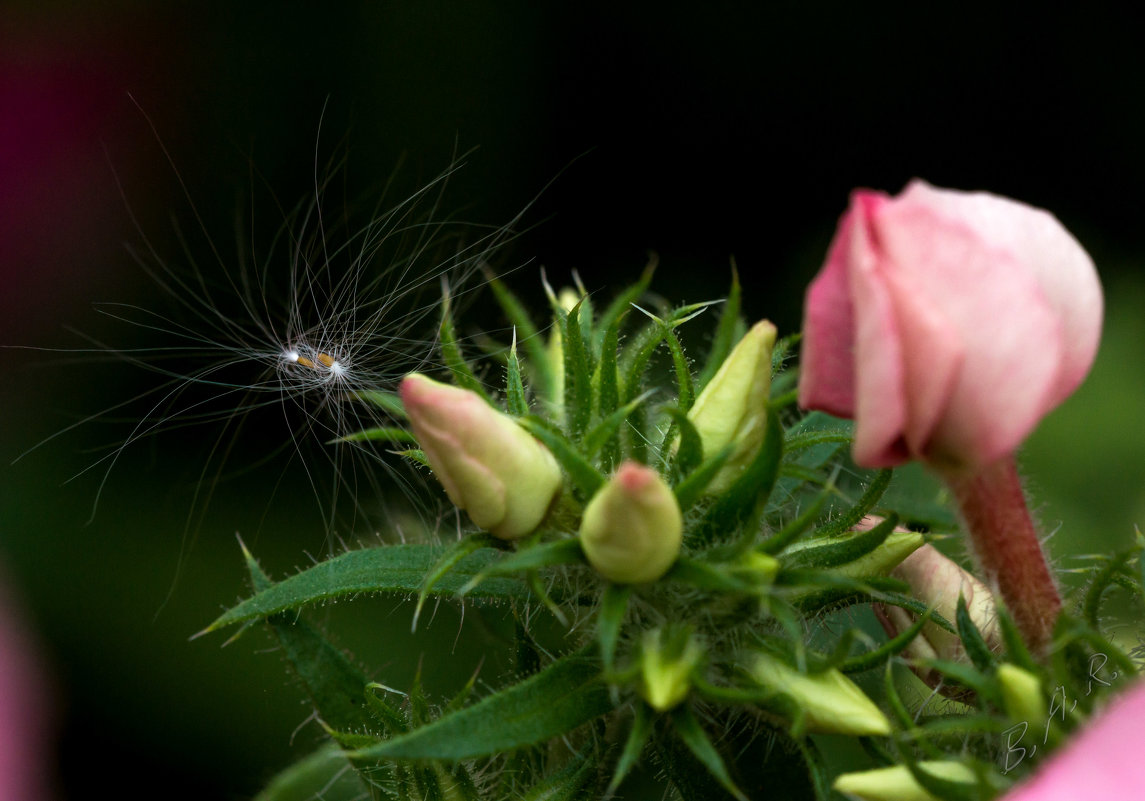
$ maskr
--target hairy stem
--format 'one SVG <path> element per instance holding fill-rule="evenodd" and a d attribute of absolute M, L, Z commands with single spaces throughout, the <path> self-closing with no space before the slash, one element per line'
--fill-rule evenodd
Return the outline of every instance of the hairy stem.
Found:
<path fill-rule="evenodd" d="M 1007 456 L 972 474 L 958 475 L 947 473 L 943 476 L 956 497 L 979 563 L 990 586 L 996 588 L 1031 652 L 1044 655 L 1051 639 L 1053 627 L 1061 607 L 1061 600 L 1026 503 L 1013 457 Z"/>

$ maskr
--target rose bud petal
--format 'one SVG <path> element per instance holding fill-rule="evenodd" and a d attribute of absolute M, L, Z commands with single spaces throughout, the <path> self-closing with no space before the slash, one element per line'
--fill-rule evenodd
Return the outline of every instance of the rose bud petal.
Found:
<path fill-rule="evenodd" d="M 1067 397 L 1085 377 L 1096 354 L 1104 301 L 1092 259 L 1050 213 L 996 195 L 938 189 L 916 179 L 897 198 L 866 190 L 856 191 L 838 229 L 826 263 L 806 294 L 799 404 L 855 420 L 854 458 L 859 465 L 889 467 L 916 458 L 950 469 L 975 469 L 1012 453 L 1043 416 Z"/>
<path fill-rule="evenodd" d="M 682 514 L 673 492 L 656 471 L 633 461 L 624 462 L 611 479 L 592 498 L 585 508 L 579 533 L 583 550 L 590 564 L 609 581 L 628 584 L 653 582 L 664 575 L 674 563 L 681 549 L 683 532 Z"/>
<path fill-rule="evenodd" d="M 763 443 L 770 387 L 772 350 L 776 337 L 776 327 L 766 320 L 755 324 L 736 345 L 711 380 L 704 388 L 687 415 L 699 433 L 705 458 L 713 456 L 730 443 L 736 444 L 730 457 L 708 486 L 707 493 L 717 494 L 729 488 L 755 457 Z"/>
<path fill-rule="evenodd" d="M 991 650 L 1002 646 L 994 598 L 988 588 L 972 575 L 928 543 L 921 547 L 901 562 L 889 575 L 909 583 L 912 595 L 925 603 L 947 620 L 953 622 L 956 616 L 958 599 L 964 596 L 970 617 Z M 928 622 L 904 652 L 906 656 L 918 659 L 942 659 L 969 662 L 959 637 L 943 629 L 933 622 Z M 915 619 L 911 613 L 899 607 L 887 605 L 877 605 L 873 608 L 888 634 L 893 637 L 910 627 Z M 919 676 L 930 685 L 936 686 L 941 678 L 937 671 L 924 670 Z"/>
<path fill-rule="evenodd" d="M 421 374 L 413 373 L 405 377 L 400 386 L 400 394 L 412 429 L 433 471 L 453 503 L 465 510 L 476 525 L 503 539 L 515 539 L 529 534 L 539 526 L 562 485 L 560 468 L 551 453 L 512 419 L 492 408 L 474 392 L 434 381 Z"/>

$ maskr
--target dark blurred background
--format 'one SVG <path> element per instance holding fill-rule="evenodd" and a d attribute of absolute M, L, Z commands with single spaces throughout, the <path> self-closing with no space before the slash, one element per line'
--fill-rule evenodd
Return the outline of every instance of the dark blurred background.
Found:
<path fill-rule="evenodd" d="M 197 2 L 6 3 L 0 8 L 0 344 L 59 349 L 152 347 L 149 331 L 115 324 L 92 307 L 103 300 L 179 314 L 179 298 L 157 287 L 125 248 L 144 237 L 177 268 L 208 277 L 218 270 L 204 231 L 226 262 L 251 214 L 251 197 L 275 196 L 287 208 L 314 198 L 314 180 L 335 173 L 342 197 L 371 199 L 393 178 L 395 195 L 412 190 L 474 147 L 451 180 L 443 211 L 496 226 L 511 220 L 545 187 L 518 226 L 525 231 L 498 257 L 533 302 L 542 300 L 538 266 L 564 285 L 575 268 L 591 291 L 638 276 L 649 249 L 661 257 L 656 288 L 672 300 L 705 300 L 723 295 L 734 255 L 745 286 L 747 313 L 769 317 L 786 333 L 798 329 L 803 292 L 856 185 L 897 192 L 914 175 L 941 186 L 987 189 L 1053 210 L 1096 257 L 1108 294 L 1108 329 L 1097 367 L 1082 391 L 1038 430 L 1023 456 L 1042 523 L 1064 568 L 1067 556 L 1127 543 L 1145 514 L 1145 60 L 1136 27 L 1095 4 L 1033 14 L 1001 7 L 869 3 Z M 220 651 L 221 636 L 187 640 L 245 591 L 238 531 L 275 577 L 330 547 L 305 475 L 260 460 L 281 446 L 281 420 L 250 423 L 209 505 L 193 493 L 218 434 L 191 427 L 127 448 L 109 474 L 98 460 L 132 431 L 127 409 L 67 427 L 156 385 L 156 374 L 95 355 L 5 349 L 0 381 L 0 577 L 19 601 L 55 699 L 53 754 L 58 798 L 105 790 L 119 798 L 249 798 L 274 771 L 307 751 L 321 738 L 268 642 L 252 635 Z M 474 668 L 465 653 L 472 627 L 443 610 L 428 632 L 409 635 L 409 607 L 375 599 L 353 616 L 340 607 L 322 611 L 385 682 L 402 687 L 422 657 L 422 679 L 441 692 Z M 271 231 L 283 221 L 273 202 L 259 201 L 252 212 Z M 6 464 L 53 434 L 63 432 L 11 466 Z"/>

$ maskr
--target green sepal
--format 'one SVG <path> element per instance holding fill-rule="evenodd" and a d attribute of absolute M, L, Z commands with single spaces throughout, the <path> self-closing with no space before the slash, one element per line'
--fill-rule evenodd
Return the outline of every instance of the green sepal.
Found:
<path fill-rule="evenodd" d="M 845 659 L 837 666 L 844 673 L 857 673 L 883 666 L 888 660 L 905 650 L 930 620 L 929 612 L 915 619 L 910 627 L 878 647 L 864 653 Z"/>
<path fill-rule="evenodd" d="M 626 288 L 607 305 L 599 318 L 592 348 L 602 360 L 609 351 L 609 331 L 619 329 L 619 322 L 635 302 L 647 291 L 659 259 L 652 253 L 638 281 Z M 611 349 L 615 351 L 615 341 Z"/>
<path fill-rule="evenodd" d="M 608 583 L 602 595 L 597 620 L 597 638 L 600 648 L 602 662 L 605 672 L 612 671 L 619 636 L 631 591 L 631 586 Z"/>
<path fill-rule="evenodd" d="M 678 391 L 677 395 L 679 408 L 685 413 L 690 410 L 695 400 L 695 389 L 690 366 L 679 339 L 672 328 L 666 326 L 664 336 L 669 348 L 675 371 Z"/>
<path fill-rule="evenodd" d="M 808 567 L 826 569 L 851 563 L 879 547 L 886 539 L 898 524 L 898 516 L 893 513 L 869 531 L 855 533 L 842 539 L 833 538 L 828 542 L 821 544 L 818 539 L 809 541 L 799 550 L 784 552 L 781 556 L 790 567 Z"/>
<path fill-rule="evenodd" d="M 825 490 L 817 495 L 809 507 L 777 532 L 763 541 L 759 546 L 759 550 L 770 555 L 775 555 L 779 553 L 809 529 L 820 514 L 827 501 L 832 495 L 831 490 Z"/>
<path fill-rule="evenodd" d="M 890 469 L 884 469 L 877 472 L 866 490 L 856 503 L 826 525 L 816 530 L 814 537 L 832 537 L 839 536 L 853 529 L 876 505 L 890 484 L 894 472 Z"/>
<path fill-rule="evenodd" d="M 681 407 L 667 407 L 663 411 L 671 417 L 675 425 L 679 427 L 679 446 L 675 456 L 675 466 L 677 474 L 681 477 L 686 477 L 703 462 L 703 451 L 702 440 L 698 431 L 687 415 L 687 410 Z"/>
<path fill-rule="evenodd" d="M 563 345 L 565 380 L 564 406 L 569 434 L 574 441 L 580 438 L 587 428 L 591 418 L 592 404 L 591 370 L 578 317 L 584 301 L 582 300 L 568 312 L 563 321 Z"/>
<path fill-rule="evenodd" d="M 391 392 L 379 390 L 358 390 L 352 395 L 355 399 L 367 402 L 394 418 L 404 420 L 409 418 L 398 394 Z"/>
<path fill-rule="evenodd" d="M 452 761 L 494 755 L 539 743 L 563 735 L 612 709 L 606 685 L 600 679 L 599 664 L 582 651 L 559 659 L 535 675 L 484 698 L 470 706 L 439 718 L 404 735 L 351 754 L 360 759 L 399 759 Z"/>
<path fill-rule="evenodd" d="M 378 441 L 416 445 L 417 441 L 413 434 L 403 428 L 389 427 L 377 427 L 358 431 L 332 440 L 326 444 L 347 443 L 369 441 Z"/>
<path fill-rule="evenodd" d="M 649 707 L 645 704 L 638 701 L 635 705 L 633 721 L 620 756 L 616 765 L 605 795 L 609 796 L 617 791 L 624 780 L 638 761 L 651 736 L 653 728 L 653 716 Z"/>
<path fill-rule="evenodd" d="M 418 594 L 417 602 L 410 629 L 416 631 L 419 618 L 425 602 L 436 583 L 466 557 L 483 548 L 498 549 L 502 542 L 489 533 L 482 532 L 461 539 L 449 547 L 426 574 Z"/>
<path fill-rule="evenodd" d="M 687 513 L 703 496 L 704 491 L 735 451 L 735 442 L 726 445 L 709 458 L 698 465 L 684 478 L 674 486 L 673 490 L 682 512 Z"/>
<path fill-rule="evenodd" d="M 653 394 L 650 390 L 614 411 L 595 425 L 586 433 L 581 442 L 581 453 L 591 460 L 594 456 L 612 441 L 616 439 L 620 428 L 633 412 Z M 603 456 L 601 461 L 607 471 L 611 469 L 608 458 Z"/>
<path fill-rule="evenodd" d="M 585 559 L 579 538 L 574 536 L 549 542 L 537 544 L 522 549 L 490 564 L 466 583 L 458 592 L 462 595 L 469 595 L 475 588 L 479 589 L 488 581 L 526 571 L 547 567 L 572 564 L 585 564 Z"/>
<path fill-rule="evenodd" d="M 456 335 L 456 331 L 452 318 L 450 294 L 447 287 L 443 294 L 441 319 L 439 327 L 440 346 L 444 362 L 450 371 L 456 385 L 474 392 L 487 401 L 492 403 L 481 382 L 477 379 L 472 367 L 464 357 Z"/>
<path fill-rule="evenodd" d="M 516 333 L 515 330 L 506 365 L 506 403 L 508 414 L 517 417 L 522 417 L 528 414 L 528 403 L 521 375 L 520 364 L 517 353 Z"/>
<path fill-rule="evenodd" d="M 970 616 L 964 597 L 960 594 L 957 603 L 955 622 L 965 651 L 973 664 L 978 670 L 985 672 L 991 672 L 996 664 L 996 659 L 984 639 L 979 629 Z"/>
<path fill-rule="evenodd" d="M 752 461 L 735 481 L 715 502 L 708 511 L 700 528 L 701 538 L 710 542 L 719 532 L 734 532 L 743 527 L 743 544 L 750 545 L 754 540 L 759 516 L 765 507 L 778 477 L 783 453 L 782 428 L 776 412 L 769 410 L 765 424 L 766 429 L 762 445 Z"/>

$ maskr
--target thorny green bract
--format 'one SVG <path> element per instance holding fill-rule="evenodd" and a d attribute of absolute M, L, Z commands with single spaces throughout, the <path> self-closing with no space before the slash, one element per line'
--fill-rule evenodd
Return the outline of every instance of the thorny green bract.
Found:
<path fill-rule="evenodd" d="M 1026 774 L 1110 693 L 1138 671 L 1133 657 L 1102 625 L 1104 603 L 1116 593 L 1142 603 L 1142 549 L 1095 559 L 1087 587 L 1059 623 L 1051 659 L 1041 664 L 1026 650 L 1004 611 L 998 615 L 1003 644 L 992 651 L 963 605 L 953 620 L 943 618 L 887 573 L 924 538 L 902 535 L 904 525 L 934 540 L 954 529 L 948 510 L 887 471 L 861 471 L 848 461 L 849 422 L 796 410 L 790 336 L 775 343 L 762 442 L 718 494 L 708 491 L 735 444 L 707 453 L 688 412 L 744 334 L 738 278 L 723 305 L 704 361 L 693 363 L 683 343 L 699 338 L 712 303 L 669 307 L 648 294 L 653 266 L 604 306 L 582 290 L 561 300 L 551 290 L 553 326 L 547 328 L 497 279 L 489 285 L 514 331 L 513 342 L 490 346 L 477 363 L 460 346 L 448 301 L 442 305 L 439 347 L 451 378 L 514 418 L 550 450 L 564 472 L 564 487 L 534 534 L 510 543 L 471 528 L 452 544 L 425 542 L 348 551 L 274 584 L 246 554 L 254 593 L 206 629 L 267 622 L 333 742 L 275 779 L 260 799 L 298 798 L 324 774 L 331 790 L 370 799 L 588 799 L 635 792 L 632 776 L 661 781 L 680 799 L 829 798 L 838 772 L 817 734 L 847 734 L 872 768 L 901 764 L 935 799 L 992 799 Z M 426 600 L 491 606 L 514 622 L 518 671 L 510 676 L 481 675 L 489 690 L 434 702 L 419 685 L 392 692 L 382 674 L 364 673 L 299 611 L 330 599 L 381 593 L 406 598 L 415 627 Z M 576 534 L 586 505 L 625 459 L 652 466 L 670 487 L 684 519 L 683 547 L 673 567 L 658 581 L 636 585 L 611 584 L 589 566 Z M 926 624 L 961 637 L 967 660 L 909 660 L 903 655 Z M 893 638 L 873 637 L 866 608 L 874 603 L 904 608 L 918 621 Z M 427 459 L 407 429 L 390 427 L 357 435 L 393 442 L 424 477 Z M 942 703 L 904 667 L 941 677 Z M 358 401 L 398 410 L 396 396 L 371 393 Z M 959 760 L 966 769 L 934 772 L 935 760 Z M 871 513 L 884 521 L 855 529 Z M 360 780 L 347 791 L 347 770 Z"/>

